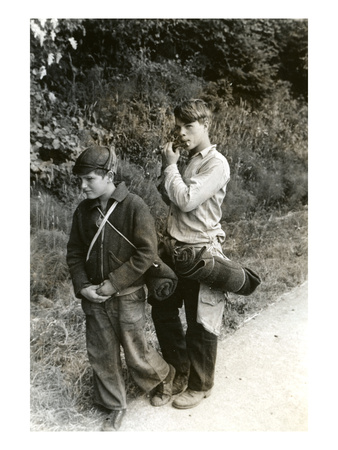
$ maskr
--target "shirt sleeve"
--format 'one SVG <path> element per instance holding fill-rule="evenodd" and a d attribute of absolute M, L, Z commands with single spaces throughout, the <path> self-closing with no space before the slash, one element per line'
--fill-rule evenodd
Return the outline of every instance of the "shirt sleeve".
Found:
<path fill-rule="evenodd" d="M 226 185 L 230 178 L 229 171 L 224 163 L 219 159 L 213 158 L 203 165 L 197 174 L 190 178 L 188 186 L 184 181 L 179 172 L 176 164 L 172 164 L 165 169 L 165 188 L 168 194 L 169 199 L 183 212 L 188 212 L 195 209 L 218 192 L 223 187 Z"/>

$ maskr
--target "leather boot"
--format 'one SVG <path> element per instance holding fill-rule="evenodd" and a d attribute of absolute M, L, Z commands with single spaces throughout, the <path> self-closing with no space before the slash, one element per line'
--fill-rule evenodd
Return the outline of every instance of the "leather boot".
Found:
<path fill-rule="evenodd" d="M 162 406 L 166 404 L 171 400 L 173 383 L 176 371 L 174 367 L 169 364 L 169 372 L 167 376 L 164 381 L 159 384 L 155 389 L 154 393 L 150 400 L 151 406 Z"/>
<path fill-rule="evenodd" d="M 188 388 L 185 392 L 183 392 L 180 396 L 176 398 L 172 405 L 174 407 L 178 409 L 187 409 L 192 408 L 196 406 L 205 398 L 209 397 L 211 394 L 211 389 L 207 391 L 195 391 Z"/>
<path fill-rule="evenodd" d="M 184 374 L 178 373 L 176 373 L 175 379 L 174 379 L 172 391 L 172 395 L 176 395 L 180 394 L 186 390 L 188 385 L 188 376 Z"/>
<path fill-rule="evenodd" d="M 121 425 L 124 416 L 127 410 L 123 409 L 121 410 L 113 410 L 105 419 L 102 425 L 101 431 L 118 431 Z"/>

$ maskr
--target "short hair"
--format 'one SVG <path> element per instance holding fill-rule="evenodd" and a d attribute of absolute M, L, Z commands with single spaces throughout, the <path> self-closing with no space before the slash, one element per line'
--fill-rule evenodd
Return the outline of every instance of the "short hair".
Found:
<path fill-rule="evenodd" d="M 199 99 L 190 99 L 183 102 L 175 107 L 174 112 L 175 118 L 179 119 L 186 123 L 193 122 L 197 120 L 201 122 L 206 119 L 210 122 L 212 117 L 212 113 L 207 105 L 203 100 Z"/>

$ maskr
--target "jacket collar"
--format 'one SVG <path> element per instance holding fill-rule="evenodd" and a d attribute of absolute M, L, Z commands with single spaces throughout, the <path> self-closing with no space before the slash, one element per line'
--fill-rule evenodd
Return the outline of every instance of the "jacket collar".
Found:
<path fill-rule="evenodd" d="M 124 181 L 119 183 L 116 186 L 116 188 L 110 197 L 114 200 L 121 202 L 125 199 L 129 192 L 127 187 Z"/>
<path fill-rule="evenodd" d="M 108 203 L 109 206 L 113 201 L 122 202 L 127 196 L 129 192 L 125 182 L 121 182 L 117 184 L 116 183 L 116 188 L 112 194 Z M 95 199 L 90 202 L 92 202 L 89 208 L 94 208 L 100 205 L 100 201 L 97 199 Z"/>

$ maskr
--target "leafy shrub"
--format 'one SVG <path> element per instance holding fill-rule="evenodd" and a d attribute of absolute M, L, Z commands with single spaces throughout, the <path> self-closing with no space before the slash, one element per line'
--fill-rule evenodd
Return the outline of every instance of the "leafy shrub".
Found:
<path fill-rule="evenodd" d="M 278 80 L 278 56 L 283 50 L 285 59 L 289 49 L 296 45 L 295 36 L 300 37 L 302 48 L 298 56 L 305 54 L 306 23 L 294 21 L 198 20 L 89 20 L 76 24 L 65 22 L 58 32 L 59 46 L 69 42 L 71 31 L 76 36 L 78 47 L 72 58 L 73 67 L 67 95 L 52 93 L 49 83 L 43 83 L 32 76 L 31 93 L 31 179 L 39 189 L 52 193 L 63 202 L 73 201 L 78 195 L 78 187 L 71 171 L 75 159 L 88 142 L 114 145 L 119 156 L 126 164 L 135 164 L 145 181 L 138 182 L 141 195 L 146 197 L 156 184 L 158 165 L 154 150 L 163 143 L 173 126 L 172 110 L 176 102 L 192 96 L 204 98 L 215 112 L 211 135 L 219 150 L 228 158 L 231 169 L 231 182 L 224 209 L 229 215 L 249 215 L 261 208 L 295 208 L 307 202 L 307 106 L 304 101 L 293 98 L 290 82 Z M 214 70 L 220 74 L 214 79 L 197 72 L 199 57 L 209 62 L 212 54 L 227 55 L 230 67 L 219 69 L 225 60 L 214 62 Z M 260 70 L 262 79 L 248 81 L 251 94 L 238 100 L 239 78 L 231 78 L 236 68 L 241 67 L 243 80 L 250 70 L 255 77 Z M 269 76 L 273 83 L 272 91 L 268 86 L 261 89 L 262 94 L 254 93 L 260 82 L 267 82 L 268 62 L 273 63 Z M 191 39 L 202 29 L 206 32 L 196 42 Z M 85 42 L 89 45 L 86 60 L 81 50 Z M 114 56 L 116 67 L 110 65 L 107 55 Z M 116 58 L 124 51 L 125 55 L 120 66 Z M 194 51 L 185 52 L 183 41 Z M 173 53 L 166 53 L 165 46 L 175 49 Z M 258 103 L 251 101 L 252 94 L 260 99 Z M 49 76 L 53 79 L 52 63 L 49 69 Z M 292 33 L 287 37 L 282 33 L 288 30 Z M 90 29 L 84 36 L 82 27 Z M 36 42 L 32 47 L 33 55 L 36 50 Z M 170 31 L 169 37 L 165 38 L 165 31 Z M 205 55 L 206 49 L 210 49 L 210 55 Z M 237 51 L 230 55 L 230 49 Z M 182 41 L 178 41 L 180 31 Z"/>

